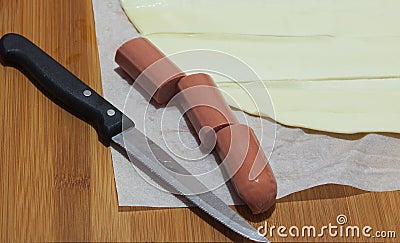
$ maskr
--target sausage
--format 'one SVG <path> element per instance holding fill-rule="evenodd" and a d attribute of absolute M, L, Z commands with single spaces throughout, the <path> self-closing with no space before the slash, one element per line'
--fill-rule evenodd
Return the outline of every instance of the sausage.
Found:
<path fill-rule="evenodd" d="M 140 86 L 159 104 L 165 104 L 177 93 L 176 83 L 186 75 L 155 46 L 151 42 L 144 38 L 135 38 L 123 44 L 117 51 L 115 57 L 116 63 Z"/>
<path fill-rule="evenodd" d="M 201 142 L 201 145 L 206 149 L 214 149 L 216 138 L 215 132 L 231 124 L 238 124 L 238 121 L 226 103 L 222 95 L 212 79 L 209 75 L 201 73 L 189 75 L 181 79 L 177 84 L 179 92 L 177 95 L 178 102 L 193 126 L 197 133 Z"/>
<path fill-rule="evenodd" d="M 248 206 L 255 215 L 266 211 L 274 205 L 276 201 L 277 189 L 277 184 L 272 170 L 264 153 L 261 148 L 253 130 L 248 126 L 241 124 L 227 126 L 218 131 L 217 136 L 216 151 L 223 162 L 223 167 L 230 176 L 232 176 L 231 180 L 239 196 Z"/>
<path fill-rule="evenodd" d="M 276 200 L 277 190 L 277 184 L 271 168 L 265 155 L 260 147 L 259 143 L 252 129 L 245 125 L 239 124 L 236 118 L 226 103 L 211 77 L 205 74 L 195 74 L 186 76 L 182 71 L 148 40 L 143 38 L 136 38 L 127 42 L 120 47 L 116 53 L 115 60 L 120 66 L 127 73 L 159 104 L 165 104 L 178 92 L 177 99 L 196 131 L 203 146 L 216 150 L 223 163 L 226 172 L 232 176 L 231 180 L 242 200 L 247 204 L 254 214 L 262 213 L 272 207 Z"/>

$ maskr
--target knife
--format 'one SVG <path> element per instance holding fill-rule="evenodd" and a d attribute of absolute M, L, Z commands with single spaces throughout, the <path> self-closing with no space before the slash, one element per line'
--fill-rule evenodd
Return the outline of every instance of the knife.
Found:
<path fill-rule="evenodd" d="M 79 118 L 90 124 L 95 128 L 102 143 L 107 146 L 111 145 L 119 151 L 128 156 L 145 169 L 162 182 L 162 186 L 167 186 L 173 194 L 181 195 L 218 221 L 240 235 L 252 240 L 262 242 L 270 242 L 251 225 L 210 191 L 204 190 L 206 187 L 177 162 L 165 151 L 145 135 L 135 128 L 134 122 L 55 60 L 26 38 L 18 34 L 10 33 L 3 36 L 0 41 L 0 54 L 5 64 L 12 65 L 25 72 L 43 93 L 65 109 Z M 200 190 L 208 192 L 200 194 L 194 193 Z M 177 172 L 185 177 L 178 176 Z"/>

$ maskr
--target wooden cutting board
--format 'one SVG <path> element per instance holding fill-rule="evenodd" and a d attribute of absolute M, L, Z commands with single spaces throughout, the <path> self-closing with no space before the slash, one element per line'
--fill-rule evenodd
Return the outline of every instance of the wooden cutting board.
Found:
<path fill-rule="evenodd" d="M 118 207 L 110 150 L 98 142 L 95 130 L 52 103 L 21 73 L 14 68 L 0 66 L 0 126 L 2 130 L 0 152 L 0 209 L 1 221 L 0 238 L 1 242 L 50 241 L 207 241 L 244 241 L 240 237 L 230 232 L 197 209 L 157 209 L 138 207 Z M 0 0 L 0 35 L 10 32 L 19 33 L 29 38 L 97 91 L 101 93 L 101 81 L 91 0 Z M 312 225 L 317 228 L 330 223 L 337 225 L 336 219 L 339 214 L 347 215 L 347 225 L 370 226 L 375 230 L 394 230 L 400 233 L 399 216 L 400 192 L 370 193 L 344 186 L 326 185 L 307 190 L 281 199 L 273 211 L 253 217 L 245 207 L 234 208 L 256 226 L 262 226 L 267 221 L 269 226 L 299 227 Z M 335 241 L 348 242 L 353 240 L 362 242 L 369 241 L 382 242 L 382 238 L 359 238 L 329 237 L 328 233 L 321 237 L 280 238 L 275 229 L 271 241 Z"/>

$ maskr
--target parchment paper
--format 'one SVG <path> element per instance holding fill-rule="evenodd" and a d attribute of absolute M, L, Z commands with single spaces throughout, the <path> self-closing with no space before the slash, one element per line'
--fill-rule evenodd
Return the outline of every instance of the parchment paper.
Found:
<path fill-rule="evenodd" d="M 294 128 L 284 127 L 269 120 L 247 115 L 240 111 L 234 111 L 240 121 L 248 124 L 255 130 L 264 150 L 270 157 L 270 164 L 274 171 L 278 184 L 278 198 L 318 185 L 330 183 L 348 185 L 368 191 L 387 191 L 400 189 L 400 160 L 400 134 L 363 134 L 345 135 Z M 152 103 L 148 104 L 146 95 L 139 89 L 132 88 L 131 81 L 114 61 L 114 55 L 119 46 L 125 42 L 139 35 L 125 15 L 118 0 L 93 0 L 97 39 L 99 51 L 104 95 L 112 103 L 127 114 L 136 123 L 136 127 L 170 153 L 179 155 L 175 158 L 194 174 L 200 174 L 215 169 L 212 186 L 217 188 L 213 191 L 228 204 L 241 204 L 230 183 L 223 183 L 223 174 L 218 171 L 218 160 L 215 154 L 210 154 L 199 160 L 185 160 L 179 157 L 197 158 L 202 155 L 200 151 L 192 129 L 181 115 L 180 111 L 173 106 L 166 108 Z M 114 172 L 120 206 L 182 207 L 187 205 L 174 196 L 162 190 L 157 186 L 133 164 L 116 151 L 112 150 Z"/>

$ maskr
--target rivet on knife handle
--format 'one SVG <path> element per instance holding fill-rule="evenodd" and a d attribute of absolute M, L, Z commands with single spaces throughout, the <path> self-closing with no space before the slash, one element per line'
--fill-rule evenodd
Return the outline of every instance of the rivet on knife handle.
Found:
<path fill-rule="evenodd" d="M 122 119 L 133 124 L 133 122 L 129 120 L 115 107 L 98 94 L 68 70 L 30 41 L 21 35 L 11 33 L 3 36 L 0 42 L 0 54 L 7 64 L 15 65 L 21 68 L 34 79 L 36 85 L 58 103 L 75 115 L 93 125 L 97 131 L 100 139 L 104 144 L 109 144 L 111 137 L 121 132 L 122 128 Z"/>

